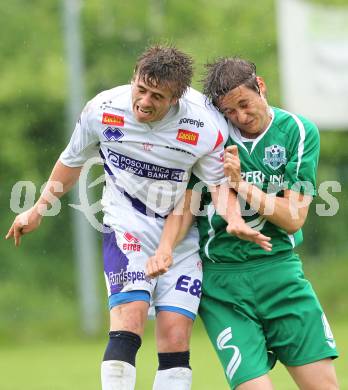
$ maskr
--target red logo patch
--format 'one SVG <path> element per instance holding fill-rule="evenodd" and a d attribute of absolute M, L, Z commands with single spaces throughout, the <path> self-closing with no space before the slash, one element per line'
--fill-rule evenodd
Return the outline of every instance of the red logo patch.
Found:
<path fill-rule="evenodd" d="M 125 232 L 124 234 L 124 238 L 129 242 L 139 243 L 139 240 L 134 236 L 130 233 L 129 232 Z"/>
<path fill-rule="evenodd" d="M 125 232 L 123 236 L 127 242 L 124 242 L 122 246 L 123 251 L 132 251 L 139 252 L 141 249 L 141 245 L 139 239 L 138 239 L 130 233 L 129 232 Z"/>
<path fill-rule="evenodd" d="M 107 113 L 103 113 L 102 123 L 104 124 L 118 126 L 123 127 L 124 125 L 124 118 L 125 117 L 121 116 Z"/>
<path fill-rule="evenodd" d="M 200 134 L 192 131 L 181 129 L 179 129 L 176 139 L 182 142 L 189 143 L 187 144 L 197 145 L 198 139 Z"/>

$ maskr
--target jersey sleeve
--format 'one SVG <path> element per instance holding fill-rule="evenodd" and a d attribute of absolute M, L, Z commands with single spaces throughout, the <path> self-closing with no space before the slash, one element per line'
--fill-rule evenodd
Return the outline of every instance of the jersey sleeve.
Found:
<path fill-rule="evenodd" d="M 192 190 L 194 187 L 199 181 L 198 177 L 193 174 L 191 174 L 190 179 L 188 183 L 187 188 L 188 190 Z"/>
<path fill-rule="evenodd" d="M 297 133 L 298 135 L 293 141 L 293 143 L 289 149 L 290 153 L 285 169 L 285 175 L 284 179 L 287 184 L 287 188 L 300 193 L 314 196 L 317 194 L 316 187 L 316 175 L 319 157 L 320 147 L 320 141 L 318 128 L 311 122 L 303 118 L 298 118 L 299 122 L 297 123 L 299 130 Z"/>
<path fill-rule="evenodd" d="M 73 132 L 69 143 L 65 149 L 60 155 L 59 160 L 65 165 L 71 167 L 78 167 L 83 165 L 89 158 L 98 156 L 99 144 L 99 139 L 96 131 L 90 125 L 90 117 L 92 109 L 92 104 L 90 101 L 83 110 Z"/>
<path fill-rule="evenodd" d="M 213 143 L 212 142 L 211 152 L 201 157 L 195 164 L 192 171 L 195 176 L 208 185 L 220 185 L 228 179 L 224 175 L 223 163 L 224 149 L 224 145 L 227 140 L 228 136 L 228 129 L 227 124 L 223 117 L 219 114 L 222 117 L 216 121 L 219 129 Z"/>

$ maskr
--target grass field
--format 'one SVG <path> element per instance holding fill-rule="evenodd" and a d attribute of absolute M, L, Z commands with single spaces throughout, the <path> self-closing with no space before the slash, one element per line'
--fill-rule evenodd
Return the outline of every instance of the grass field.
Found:
<path fill-rule="evenodd" d="M 100 389 L 99 374 L 99 364 L 105 348 L 105 340 L 94 340 L 90 339 L 80 340 L 68 340 L 55 337 L 51 343 L 40 341 L 21 346 L 17 345 L 13 347 L 7 346 L 0 348 L 0 390 L 95 390 Z M 192 351 L 191 364 L 194 371 L 194 377 L 192 390 L 228 390 L 222 370 L 206 335 L 199 321 L 197 321 L 192 338 Z M 153 336 L 152 338 L 153 324 L 149 323 L 143 343 L 137 359 L 138 376 L 136 390 L 151 390 L 157 363 Z M 347 323 L 341 322 L 333 322 L 333 330 L 342 356 L 336 362 L 336 367 L 340 381 L 341 389 L 348 389 L 347 356 L 348 352 Z M 292 390 L 296 388 L 281 365 L 277 364 L 271 375 L 274 381 L 275 388 L 281 390 Z"/>

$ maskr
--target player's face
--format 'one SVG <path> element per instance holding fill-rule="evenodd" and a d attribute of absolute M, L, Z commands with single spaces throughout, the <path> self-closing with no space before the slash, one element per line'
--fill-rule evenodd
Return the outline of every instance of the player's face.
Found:
<path fill-rule="evenodd" d="M 174 98 L 172 92 L 168 86 L 164 86 L 158 85 L 155 87 L 147 85 L 144 80 L 135 77 L 132 83 L 132 106 L 135 117 L 140 122 L 145 123 L 157 121 L 161 120 L 168 112 L 171 106 L 177 104 L 177 98 Z"/>
<path fill-rule="evenodd" d="M 244 85 L 242 85 L 232 90 L 222 98 L 219 100 L 219 109 L 241 132 L 241 134 L 247 138 L 255 138 L 265 130 L 271 121 L 271 117 L 268 104 L 265 98 L 264 99 L 265 88 L 264 84 L 259 82 L 260 94 Z"/>

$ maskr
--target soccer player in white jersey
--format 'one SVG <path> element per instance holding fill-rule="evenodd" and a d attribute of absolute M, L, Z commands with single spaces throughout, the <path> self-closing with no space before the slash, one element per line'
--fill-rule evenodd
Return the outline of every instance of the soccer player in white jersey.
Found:
<path fill-rule="evenodd" d="M 91 100 L 83 110 L 69 144 L 59 158 L 52 172 L 46 188 L 34 207 L 16 218 L 6 238 L 14 237 L 16 246 L 20 243 L 21 236 L 39 227 L 42 218 L 40 210 L 46 207 L 51 195 L 59 197 L 68 191 L 78 179 L 82 167 L 87 160 L 99 153 L 104 163 L 106 183 L 102 200 L 105 226 L 103 247 L 105 279 L 109 296 L 110 320 L 109 340 L 102 364 L 101 373 L 103 390 L 134 390 L 136 376 L 135 363 L 136 354 L 140 346 L 150 303 L 156 308 L 156 333 L 159 363 L 153 389 L 182 390 L 191 388 L 191 371 L 189 363 L 189 342 L 191 330 L 200 299 L 202 274 L 198 248 L 198 233 L 193 229 L 172 254 L 182 217 L 176 210 L 183 200 L 188 180 L 192 172 L 214 190 L 216 185 L 215 202 L 220 193 L 224 178 L 222 160 L 223 146 L 227 133 L 226 123 L 221 115 L 205 107 L 203 95 L 189 88 L 192 76 L 192 59 L 175 48 L 155 46 L 148 49 L 138 59 L 131 84 L 104 91 Z M 270 245 L 266 237 L 248 227 L 241 218 L 236 218 L 229 224 L 232 231 L 237 225 L 240 236 L 252 240 L 266 248 Z M 52 184 L 57 181 L 63 183 L 63 192 L 57 192 Z"/>

